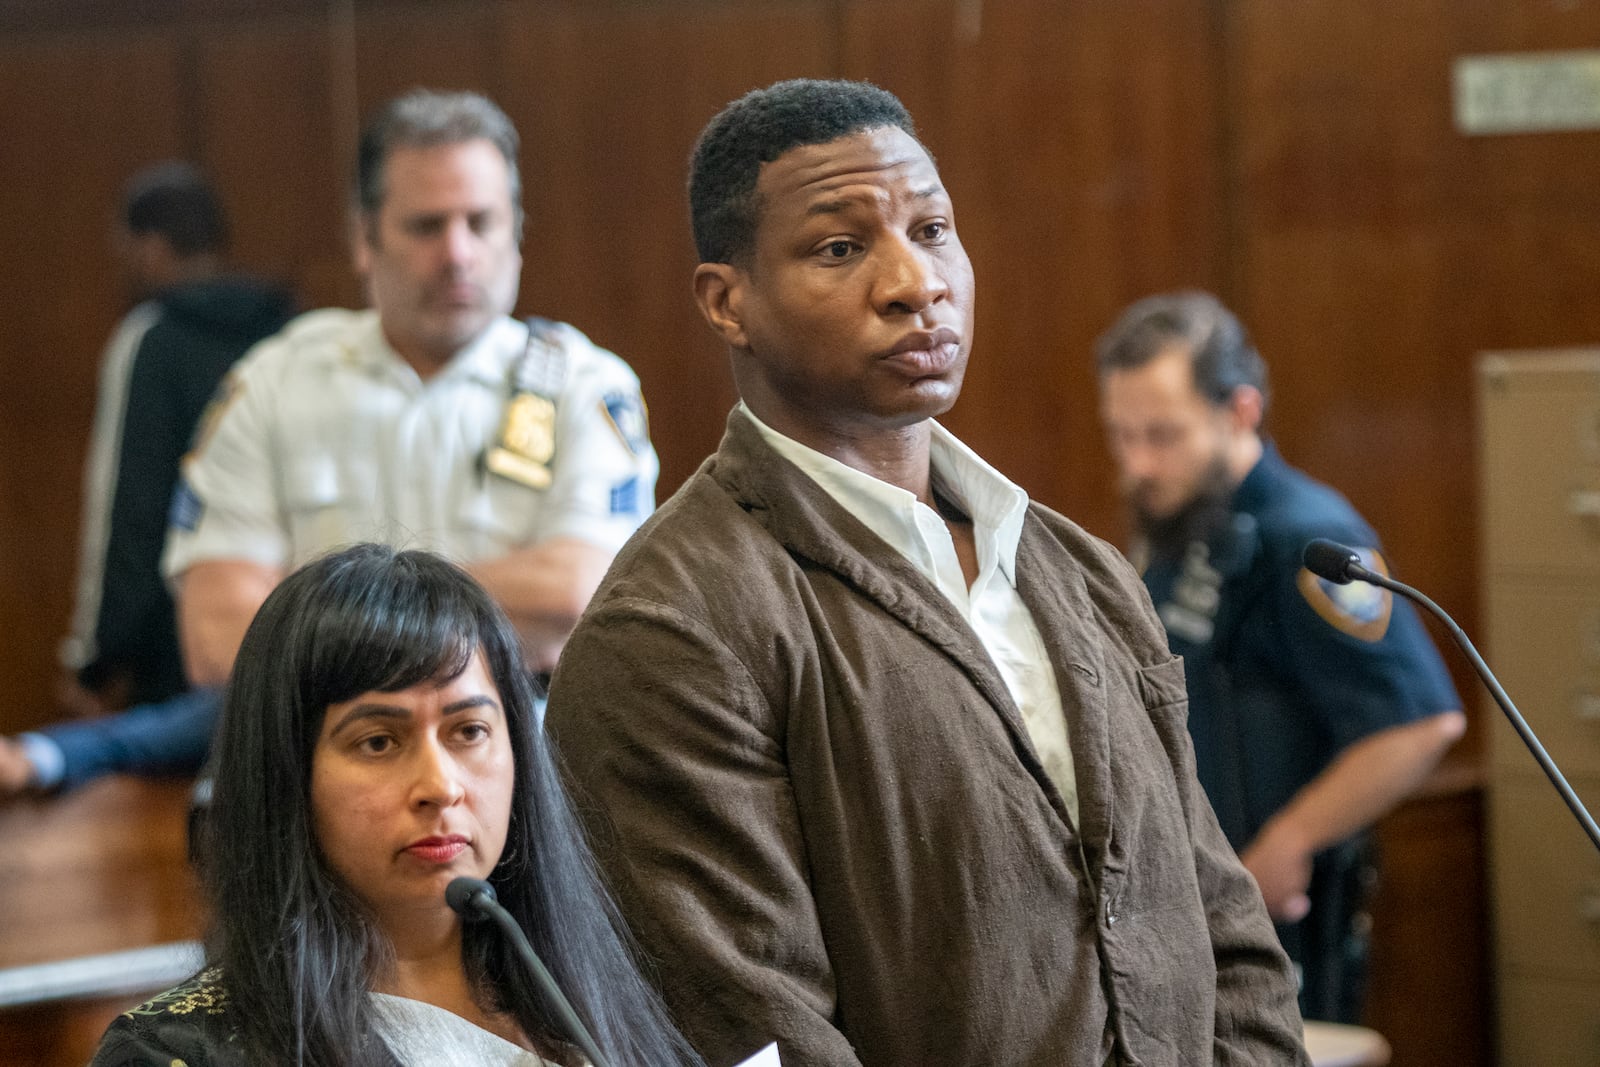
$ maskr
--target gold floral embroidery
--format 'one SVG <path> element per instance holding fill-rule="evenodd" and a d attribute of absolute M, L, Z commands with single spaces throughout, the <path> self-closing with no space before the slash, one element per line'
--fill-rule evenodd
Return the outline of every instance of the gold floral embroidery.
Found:
<path fill-rule="evenodd" d="M 221 973 L 219 968 L 209 968 L 192 979 L 161 994 L 124 1014 L 129 1018 L 165 1014 L 186 1015 L 202 1011 L 208 1015 L 220 1015 L 226 1012 L 228 999 L 226 989 L 221 983 Z M 174 1060 L 175 1067 L 184 1067 L 181 1062 Z"/>

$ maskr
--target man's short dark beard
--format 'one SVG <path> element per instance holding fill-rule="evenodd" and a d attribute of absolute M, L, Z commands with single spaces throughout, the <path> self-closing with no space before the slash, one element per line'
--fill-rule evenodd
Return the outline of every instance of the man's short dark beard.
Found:
<path fill-rule="evenodd" d="M 1160 518 L 1148 514 L 1136 505 L 1131 509 L 1134 525 L 1145 545 L 1151 559 L 1175 558 L 1181 556 L 1189 544 L 1198 541 L 1209 544 L 1217 533 L 1229 525 L 1234 491 L 1225 456 L 1219 454 L 1208 467 L 1194 497 L 1170 517 Z"/>

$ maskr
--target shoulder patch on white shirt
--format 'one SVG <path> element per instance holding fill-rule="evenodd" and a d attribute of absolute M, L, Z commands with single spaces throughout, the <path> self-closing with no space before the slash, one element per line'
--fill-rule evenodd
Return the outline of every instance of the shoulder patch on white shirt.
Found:
<path fill-rule="evenodd" d="M 205 509 L 203 503 L 186 478 L 180 477 L 175 486 L 169 509 L 168 522 L 170 526 L 188 532 L 195 532 Z"/>
<path fill-rule="evenodd" d="M 638 455 L 647 450 L 649 446 L 647 410 L 641 395 L 636 392 L 616 390 L 605 394 L 601 402 L 602 408 L 609 422 L 631 454 Z"/>
<path fill-rule="evenodd" d="M 610 503 L 609 510 L 612 515 L 637 515 L 640 511 L 640 481 L 637 475 L 613 486 L 610 491 Z"/>

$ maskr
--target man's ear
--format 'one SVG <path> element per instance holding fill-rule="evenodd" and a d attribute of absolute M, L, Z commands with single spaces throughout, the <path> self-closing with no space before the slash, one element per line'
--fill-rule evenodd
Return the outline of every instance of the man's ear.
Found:
<path fill-rule="evenodd" d="M 1234 389 L 1228 404 L 1230 418 L 1236 432 L 1259 433 L 1264 413 L 1264 399 L 1260 390 L 1252 385 L 1240 385 Z"/>
<path fill-rule="evenodd" d="M 693 283 L 696 301 L 703 316 L 711 327 L 730 347 L 743 349 L 749 347 L 742 317 L 743 301 L 747 277 L 744 271 L 732 264 L 720 263 L 702 263 L 696 268 Z"/>
<path fill-rule="evenodd" d="M 376 221 L 364 212 L 356 211 L 350 215 L 349 232 L 353 267 L 358 276 L 365 281 L 370 273 L 372 258 L 372 249 L 371 242 Z"/>

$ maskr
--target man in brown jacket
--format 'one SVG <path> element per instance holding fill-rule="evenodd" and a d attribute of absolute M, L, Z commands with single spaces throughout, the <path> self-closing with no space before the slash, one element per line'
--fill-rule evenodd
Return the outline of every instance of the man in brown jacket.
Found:
<path fill-rule="evenodd" d="M 713 1065 L 729 1064 L 776 1038 L 785 1065 L 1037 1067 L 1305 1063 L 1293 984 L 1257 890 L 1223 838 L 1193 774 L 1182 673 L 1136 575 L 1115 551 L 1027 497 L 932 420 L 956 401 L 971 342 L 974 283 L 937 170 L 893 96 L 860 83 L 795 81 L 750 93 L 714 118 L 695 149 L 690 197 L 701 261 L 694 284 L 701 311 L 728 343 L 741 396 L 719 450 L 625 547 L 563 653 L 548 713 L 603 864 L 685 1030 Z"/>

